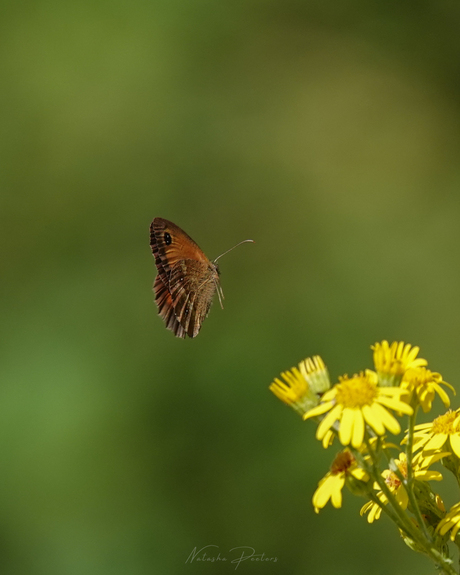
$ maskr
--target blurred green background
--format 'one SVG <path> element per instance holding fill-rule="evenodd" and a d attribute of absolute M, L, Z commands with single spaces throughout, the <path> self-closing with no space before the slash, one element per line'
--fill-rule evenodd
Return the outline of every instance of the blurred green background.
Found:
<path fill-rule="evenodd" d="M 265 0 L 82 1 L 2 3 L 0 81 L 1 169 L 0 562 L 3 573 L 35 575 L 230 573 L 235 565 L 185 563 L 192 549 L 214 544 L 225 557 L 234 546 L 249 546 L 278 562 L 241 564 L 238 573 L 335 574 L 433 572 L 430 564 L 407 549 L 386 518 L 371 526 L 357 514 L 363 502 L 346 493 L 343 510 L 314 514 L 310 498 L 338 446 L 325 453 L 314 437 L 314 424 L 304 423 L 267 390 L 273 378 L 308 355 L 321 353 L 333 377 L 371 367 L 370 345 L 380 339 L 401 339 L 420 345 L 432 368 L 456 386 L 460 363 L 457 347 L 460 329 L 460 129 L 460 4 L 447 0 L 409 2 Z M 170 219 L 188 231 L 211 259 L 242 239 L 253 238 L 257 244 L 242 246 L 220 261 L 226 309 L 215 304 L 197 339 L 181 341 L 166 331 L 153 303 L 154 264 L 149 245 L 149 224 L 155 215 Z"/>

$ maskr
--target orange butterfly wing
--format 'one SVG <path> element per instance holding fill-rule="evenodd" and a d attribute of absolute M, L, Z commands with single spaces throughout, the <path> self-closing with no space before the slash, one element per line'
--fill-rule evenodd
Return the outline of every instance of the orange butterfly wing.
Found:
<path fill-rule="evenodd" d="M 210 261 L 196 243 L 180 228 L 170 221 L 160 218 L 155 218 L 150 227 L 150 243 L 158 272 L 153 288 L 155 293 L 155 300 L 159 310 L 159 314 L 165 322 L 167 328 L 174 332 L 177 337 L 194 337 L 199 333 L 202 323 L 208 314 L 215 291 L 219 288 L 218 267 Z"/>

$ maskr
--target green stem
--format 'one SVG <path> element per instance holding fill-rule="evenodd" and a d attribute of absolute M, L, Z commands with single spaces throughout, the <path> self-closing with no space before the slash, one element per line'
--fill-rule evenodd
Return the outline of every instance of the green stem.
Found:
<path fill-rule="evenodd" d="M 418 409 L 418 405 L 416 405 L 411 416 L 409 416 L 408 438 L 406 446 L 407 472 L 407 479 L 409 482 L 413 481 L 413 468 L 412 464 L 413 454 L 414 432 L 414 428 Z"/>
<path fill-rule="evenodd" d="M 396 500 L 393 494 L 387 485 L 379 470 L 377 457 L 366 433 L 365 441 L 370 456 L 372 460 L 372 468 L 371 470 L 363 458 L 360 459 L 365 463 L 365 469 L 377 482 L 388 501 L 388 505 L 392 506 L 388 509 L 380 503 L 378 503 L 382 508 L 408 536 L 419 546 L 420 550 L 432 560 L 439 567 L 441 571 L 447 575 L 458 575 L 448 560 L 438 551 L 433 546 L 430 538 L 425 537 L 424 533 L 419 531 Z M 397 520 L 393 519 L 393 514 L 396 516 Z"/>
<path fill-rule="evenodd" d="M 395 498 L 392 492 L 389 488 L 381 474 L 378 465 L 376 454 L 371 445 L 367 437 L 365 439 L 367 447 L 373 463 L 371 475 L 376 481 L 381 489 L 398 518 L 400 523 L 404 526 L 404 531 L 415 541 L 419 544 L 419 539 L 422 540 L 416 528 Z M 423 543 L 421 546 L 426 547 Z"/>
<path fill-rule="evenodd" d="M 419 507 L 417 499 L 414 493 L 414 482 L 415 480 L 413 468 L 413 453 L 414 429 L 418 407 L 418 405 L 416 405 L 411 416 L 409 418 L 408 439 L 406 447 L 407 478 L 403 479 L 403 483 L 405 486 L 411 506 L 425 538 L 433 544 L 433 541 L 427 529 Z"/>

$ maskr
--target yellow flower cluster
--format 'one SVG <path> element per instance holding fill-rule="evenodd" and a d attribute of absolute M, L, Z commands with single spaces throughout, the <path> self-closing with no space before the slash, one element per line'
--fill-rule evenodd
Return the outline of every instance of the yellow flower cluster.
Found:
<path fill-rule="evenodd" d="M 313 507 L 317 513 L 330 501 L 335 508 L 342 506 L 342 491 L 345 486 L 354 494 L 367 497 L 368 501 L 360 510 L 370 523 L 380 518 L 383 511 L 395 522 L 405 541 L 410 547 L 430 557 L 448 573 L 452 572 L 449 560 L 445 553 L 447 539 L 455 540 L 460 529 L 460 502 L 455 504 L 447 514 L 442 500 L 428 482 L 443 480 L 442 472 L 429 469 L 433 464 L 440 463 L 455 475 L 460 485 L 460 410 L 449 410 L 429 423 L 415 425 L 418 411 L 430 412 L 437 395 L 446 408 L 450 408 L 450 399 L 444 388 L 448 388 L 455 393 L 453 387 L 444 381 L 441 374 L 428 369 L 426 360 L 418 357 L 419 348 L 403 342 L 390 343 L 385 340 L 372 346 L 374 369 L 367 369 L 351 376 L 342 375 L 333 386 L 326 367 L 319 355 L 306 359 L 274 380 L 270 388 L 276 396 L 299 413 L 304 420 L 311 419 L 317 424 L 316 437 L 327 449 L 336 437 L 345 448 L 336 455 L 329 471 L 320 482 L 313 496 Z M 387 431 L 397 436 L 401 431 L 399 419 L 407 415 L 407 432 L 402 442 L 406 451 L 393 456 L 392 451 L 396 446 L 386 442 Z M 382 462 L 388 466 L 382 470 Z"/>

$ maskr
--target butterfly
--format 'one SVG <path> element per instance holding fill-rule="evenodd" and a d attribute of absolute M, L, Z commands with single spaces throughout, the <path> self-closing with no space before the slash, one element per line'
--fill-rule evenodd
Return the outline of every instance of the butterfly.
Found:
<path fill-rule="evenodd" d="M 180 227 L 165 219 L 157 217 L 150 224 L 150 244 L 158 273 L 155 279 L 153 287 L 160 317 L 164 320 L 166 327 L 178 337 L 183 338 L 188 337 L 193 338 L 197 336 L 204 320 L 208 315 L 214 295 L 217 291 L 220 304 L 223 309 L 222 301 L 224 297 L 219 278 L 220 273 L 217 260 L 231 249 L 223 253 L 211 262 L 194 241 Z M 236 245 L 246 242 L 253 242 L 253 240 L 245 240 Z"/>

